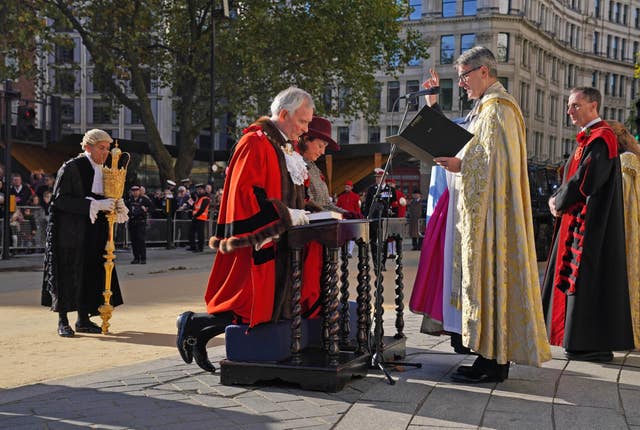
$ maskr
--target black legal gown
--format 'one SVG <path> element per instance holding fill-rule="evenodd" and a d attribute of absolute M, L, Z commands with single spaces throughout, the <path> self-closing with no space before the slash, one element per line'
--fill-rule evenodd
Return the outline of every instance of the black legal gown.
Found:
<path fill-rule="evenodd" d="M 562 347 L 570 351 L 597 351 L 628 350 L 634 347 L 627 278 L 620 157 L 609 158 L 608 149 L 603 138 L 597 138 L 586 146 L 577 171 L 569 178 L 565 177 L 555 194 L 556 207 L 563 212 L 579 201 L 586 201 L 586 214 L 582 255 L 573 295 L 555 295 L 556 300 L 563 297 L 566 301 L 565 327 Z M 553 285 L 559 234 L 556 234 L 543 285 L 542 300 L 548 332 L 550 332 L 554 303 Z M 573 153 L 564 169 L 568 172 Z"/>
<path fill-rule="evenodd" d="M 104 250 L 108 235 L 108 224 L 103 212 L 100 212 L 95 224 L 91 223 L 89 216 L 90 201 L 87 197 L 98 199 L 105 198 L 91 193 L 94 175 L 92 164 L 83 153 L 63 164 L 58 173 L 52 196 L 51 216 L 47 229 L 44 269 L 41 304 L 56 312 L 84 311 L 91 315 L 99 315 L 98 307 L 104 303 L 103 292 L 105 288 Z M 123 303 L 122 296 L 115 267 L 112 272 L 111 287 L 112 294 L 110 302 L 114 307 Z"/>

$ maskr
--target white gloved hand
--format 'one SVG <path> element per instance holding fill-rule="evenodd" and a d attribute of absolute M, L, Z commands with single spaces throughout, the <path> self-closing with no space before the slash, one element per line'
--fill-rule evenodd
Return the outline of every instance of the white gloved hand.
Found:
<path fill-rule="evenodd" d="M 116 204 L 114 198 L 108 198 L 101 200 L 92 200 L 90 206 L 90 211 L 89 216 L 92 224 L 95 223 L 99 211 L 105 211 L 109 212 L 114 210 Z"/>
<path fill-rule="evenodd" d="M 306 211 L 301 209 L 294 209 L 288 208 L 292 222 L 292 226 L 296 226 L 309 224 L 309 220 L 306 214 Z"/>
<path fill-rule="evenodd" d="M 128 216 L 129 210 L 125 204 L 123 199 L 121 198 L 116 200 L 115 210 L 116 212 L 116 221 L 118 224 L 122 224 L 126 222 L 129 218 Z"/>

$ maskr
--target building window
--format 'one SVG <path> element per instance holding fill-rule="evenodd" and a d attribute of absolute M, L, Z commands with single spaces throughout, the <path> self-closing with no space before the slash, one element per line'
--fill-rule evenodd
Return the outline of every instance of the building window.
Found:
<path fill-rule="evenodd" d="M 455 51 L 455 39 L 453 35 L 445 35 L 441 36 L 440 47 L 440 64 L 453 64 L 453 60 Z"/>
<path fill-rule="evenodd" d="M 566 88 L 571 89 L 574 85 L 574 65 L 569 65 L 567 69 L 567 71 Z"/>
<path fill-rule="evenodd" d="M 613 21 L 613 18 L 614 14 L 613 15 L 614 7 L 614 3 L 613 1 L 609 1 L 609 5 L 608 18 L 609 21 Z"/>
<path fill-rule="evenodd" d="M 595 0 L 594 3 L 594 13 L 596 18 L 600 18 L 600 0 Z"/>
<path fill-rule="evenodd" d="M 597 71 L 593 71 L 592 74 L 592 81 L 591 85 L 593 88 L 597 88 L 598 86 L 598 73 Z"/>
<path fill-rule="evenodd" d="M 509 14 L 511 9 L 511 0 L 500 0 L 499 5 L 499 13 L 502 14 Z"/>
<path fill-rule="evenodd" d="M 634 17 L 634 24 L 635 28 L 640 28 L 640 8 L 635 8 Z"/>
<path fill-rule="evenodd" d="M 108 103 L 104 101 L 100 100 L 93 100 L 92 117 L 93 115 L 93 123 L 111 123 L 112 106 Z"/>
<path fill-rule="evenodd" d="M 476 36 L 475 32 L 470 34 L 462 34 L 461 38 L 460 51 L 462 53 L 469 49 L 470 49 L 475 46 Z"/>
<path fill-rule="evenodd" d="M 619 37 L 617 36 L 616 35 L 613 39 L 613 45 L 612 49 L 613 53 L 613 57 L 614 59 L 618 59 L 619 40 Z"/>
<path fill-rule="evenodd" d="M 142 124 L 142 119 L 141 117 L 136 111 L 130 110 L 130 124 Z"/>
<path fill-rule="evenodd" d="M 374 97 L 372 103 L 373 106 L 376 112 L 381 110 L 382 86 L 384 85 L 380 82 L 376 82 L 375 85 L 374 93 Z"/>
<path fill-rule="evenodd" d="M 386 129 L 386 137 L 396 135 L 398 134 L 398 126 L 387 126 Z"/>
<path fill-rule="evenodd" d="M 604 107 L 603 112 L 603 117 L 605 120 L 608 119 L 609 111 L 608 107 Z"/>
<path fill-rule="evenodd" d="M 418 80 L 408 80 L 406 84 L 406 90 L 405 94 L 416 92 L 420 89 L 419 84 L 420 84 Z M 417 111 L 419 104 L 419 97 L 412 97 L 406 100 L 408 104 L 408 111 Z"/>
<path fill-rule="evenodd" d="M 69 64 L 74 63 L 74 46 L 70 46 L 56 45 L 55 50 L 55 64 Z"/>
<path fill-rule="evenodd" d="M 463 0 L 463 15 L 466 16 L 473 16 L 477 14 L 477 1 L 475 0 Z"/>
<path fill-rule="evenodd" d="M 545 66 L 545 57 L 544 52 L 542 49 L 538 49 L 537 62 L 537 66 L 536 70 L 538 75 L 543 76 L 544 76 Z"/>
<path fill-rule="evenodd" d="M 442 3 L 442 16 L 445 17 L 451 17 L 456 16 L 456 0 L 443 0 Z"/>
<path fill-rule="evenodd" d="M 550 97 L 550 101 L 549 118 L 551 123 L 555 124 L 557 121 L 557 116 L 556 118 L 558 106 L 558 97 L 556 96 L 552 96 Z"/>
<path fill-rule="evenodd" d="M 596 31 L 593 36 L 593 52 L 595 55 L 599 55 L 599 43 L 600 33 Z"/>
<path fill-rule="evenodd" d="M 338 127 L 338 141 L 339 145 L 345 145 L 349 144 L 349 127 L 347 126 L 342 126 Z"/>
<path fill-rule="evenodd" d="M 610 89 L 609 93 L 611 96 L 615 96 L 616 95 L 617 79 L 617 74 L 611 74 L 610 76 L 610 80 L 609 85 L 610 83 Z"/>
<path fill-rule="evenodd" d="M 535 111 L 536 118 L 543 119 L 544 117 L 544 105 L 545 101 L 544 96 L 544 92 L 540 89 L 536 89 L 536 113 Z"/>
<path fill-rule="evenodd" d="M 422 15 L 421 11 L 422 5 L 422 0 L 410 0 L 409 5 L 412 9 L 410 13 L 409 18 L 411 20 L 417 20 L 421 19 Z"/>
<path fill-rule="evenodd" d="M 622 24 L 626 26 L 627 25 L 628 15 L 628 5 L 625 4 L 623 7 L 623 13 L 622 20 Z"/>
<path fill-rule="evenodd" d="M 609 95 L 609 91 L 610 75 L 611 77 L 610 73 L 608 73 L 605 75 L 604 88 L 604 95 Z"/>
<path fill-rule="evenodd" d="M 496 58 L 498 62 L 508 62 L 509 58 L 509 33 L 499 33 L 498 35 L 497 54 L 497 58 Z"/>
<path fill-rule="evenodd" d="M 341 87 L 343 88 L 339 88 L 338 93 L 338 111 L 341 112 L 345 111 L 350 97 L 350 89 Z"/>
<path fill-rule="evenodd" d="M 369 126 L 368 129 L 368 138 L 367 143 L 372 144 L 376 144 L 381 143 L 380 128 L 381 127 L 373 126 Z"/>
<path fill-rule="evenodd" d="M 322 98 L 322 104 L 326 112 L 327 111 L 331 111 L 332 107 L 332 89 L 328 86 L 323 93 Z"/>
<path fill-rule="evenodd" d="M 618 95 L 621 99 L 622 98 L 625 96 L 626 84 L 626 80 L 624 76 L 620 76 L 619 84 L 618 89 Z"/>
<path fill-rule="evenodd" d="M 619 24 L 621 19 L 621 4 L 617 2 L 615 4 L 615 22 Z"/>
<path fill-rule="evenodd" d="M 526 82 L 521 82 L 520 89 L 520 105 L 522 110 L 524 114 L 528 114 L 529 108 L 529 86 Z"/>
<path fill-rule="evenodd" d="M 76 80 L 75 72 L 70 70 L 58 70 L 56 74 L 56 93 L 70 94 L 75 92 L 76 88 L 75 86 Z"/>
<path fill-rule="evenodd" d="M 61 119 L 62 124 L 71 124 L 75 123 L 75 104 L 73 99 L 62 99 L 60 107 Z"/>
<path fill-rule="evenodd" d="M 521 60 L 522 64 L 522 66 L 527 67 L 528 67 L 529 63 L 529 45 L 528 41 L 523 41 L 522 56 Z"/>
<path fill-rule="evenodd" d="M 397 101 L 399 96 L 400 84 L 398 81 L 390 81 L 387 85 L 387 112 L 398 112 L 398 105 Z"/>
<path fill-rule="evenodd" d="M 443 111 L 451 111 L 453 107 L 452 105 L 453 99 L 453 79 L 440 79 L 440 87 L 439 104 Z"/>
<path fill-rule="evenodd" d="M 553 57 L 552 61 L 551 72 L 551 80 L 554 82 L 558 82 L 558 68 L 559 62 L 558 58 L 554 57 Z"/>

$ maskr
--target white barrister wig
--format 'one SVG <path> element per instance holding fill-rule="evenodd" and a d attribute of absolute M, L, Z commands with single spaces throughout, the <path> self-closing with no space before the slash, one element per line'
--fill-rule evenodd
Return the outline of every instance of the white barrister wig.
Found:
<path fill-rule="evenodd" d="M 110 135 L 106 132 L 100 129 L 91 129 L 84 134 L 81 144 L 82 149 L 85 149 L 86 146 L 92 146 L 99 142 L 106 142 L 110 143 L 114 141 L 113 140 Z"/>
<path fill-rule="evenodd" d="M 407 204 L 407 202 L 405 198 L 404 197 L 400 197 L 399 201 L 399 205 L 404 206 L 408 205 Z"/>

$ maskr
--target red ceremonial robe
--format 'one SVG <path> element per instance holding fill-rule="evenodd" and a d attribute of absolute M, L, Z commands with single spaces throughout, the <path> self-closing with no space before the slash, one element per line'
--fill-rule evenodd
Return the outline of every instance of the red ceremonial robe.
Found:
<path fill-rule="evenodd" d="M 562 212 L 543 284 L 542 298 L 550 344 L 561 345 L 568 351 L 607 351 L 633 348 L 633 338 L 627 286 L 624 227 L 620 163 L 617 153 L 617 139 L 606 122 L 602 121 L 577 135 L 578 145 L 565 167 L 563 184 L 554 193 L 556 208 Z"/>
<path fill-rule="evenodd" d="M 251 326 L 278 319 L 290 309 L 288 288 L 291 283 L 289 255 L 286 238 L 286 231 L 291 225 L 291 219 L 287 208 L 304 208 L 304 188 L 293 184 L 288 173 L 283 152 L 280 148 L 286 144 L 282 134 L 267 117 L 260 119 L 245 130 L 243 136 L 237 144 L 230 162 L 224 186 L 213 245 L 218 251 L 211 271 L 205 296 L 208 313 L 212 314 L 227 311 L 232 311 Z M 302 288 L 302 313 L 313 305 L 319 296 L 319 280 L 305 283 Z M 258 246 L 264 241 L 278 235 L 280 239 Z"/>

